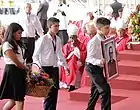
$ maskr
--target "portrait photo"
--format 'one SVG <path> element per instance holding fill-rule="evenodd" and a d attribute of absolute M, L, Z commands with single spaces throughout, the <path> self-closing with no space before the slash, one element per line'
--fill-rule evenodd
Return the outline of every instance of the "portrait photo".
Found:
<path fill-rule="evenodd" d="M 118 66 L 116 54 L 115 43 L 113 36 L 112 38 L 109 38 L 102 42 L 102 49 L 103 57 L 105 58 L 106 62 L 104 66 L 105 66 L 105 75 L 108 80 L 109 80 L 118 76 Z"/>

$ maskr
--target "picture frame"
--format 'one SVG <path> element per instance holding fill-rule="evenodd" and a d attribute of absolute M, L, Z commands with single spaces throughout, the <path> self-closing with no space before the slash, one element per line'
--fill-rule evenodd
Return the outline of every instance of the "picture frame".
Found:
<path fill-rule="evenodd" d="M 108 80 L 114 79 L 115 78 L 119 76 L 118 71 L 118 66 L 117 57 L 116 52 L 117 54 L 115 44 L 115 38 L 113 37 L 109 38 L 107 38 L 107 39 L 101 42 L 102 48 L 103 59 L 104 58 L 105 58 L 105 62 L 104 69 L 105 76 L 107 79 Z"/>

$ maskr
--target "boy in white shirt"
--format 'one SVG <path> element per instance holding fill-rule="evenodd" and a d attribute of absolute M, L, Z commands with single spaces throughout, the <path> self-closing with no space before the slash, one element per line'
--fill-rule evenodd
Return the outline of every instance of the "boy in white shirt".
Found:
<path fill-rule="evenodd" d="M 52 17 L 50 18 L 49 18 L 47 22 L 49 30 L 48 33 L 43 36 L 40 37 L 37 41 L 35 45 L 35 50 L 33 56 L 33 62 L 37 63 L 45 72 L 49 74 L 50 78 L 52 78 L 55 84 L 55 87 L 52 87 L 48 96 L 48 97 L 45 98 L 44 103 L 44 110 L 56 110 L 57 99 L 59 86 L 59 76 L 58 61 L 60 65 L 64 67 L 65 70 L 67 75 L 69 74 L 69 70 L 64 57 L 62 54 L 61 47 L 61 41 L 59 37 L 55 34 L 58 32 L 59 28 L 59 19 Z"/>
<path fill-rule="evenodd" d="M 96 103 L 99 97 L 100 94 L 101 98 L 101 110 L 111 110 L 111 92 L 109 84 L 108 84 L 106 79 L 103 74 L 103 69 L 105 62 L 105 60 L 102 55 L 101 41 L 105 40 L 105 36 L 108 35 L 110 27 L 110 20 L 106 18 L 102 17 L 101 17 L 97 19 L 96 24 L 97 30 L 97 34 L 88 42 L 87 47 L 87 51 L 86 66 L 86 70 L 90 77 L 92 82 L 91 87 L 91 92 L 89 102 L 88 101 L 88 106 L 86 110 L 94 110 Z"/>

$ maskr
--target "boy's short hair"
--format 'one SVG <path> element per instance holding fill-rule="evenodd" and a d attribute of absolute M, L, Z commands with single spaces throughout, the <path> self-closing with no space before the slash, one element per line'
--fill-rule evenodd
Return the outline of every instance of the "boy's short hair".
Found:
<path fill-rule="evenodd" d="M 108 19 L 104 17 L 101 17 L 96 20 L 96 24 L 97 28 L 100 27 L 107 26 L 105 25 L 110 25 L 111 23 L 112 22 Z"/>
<path fill-rule="evenodd" d="M 47 23 L 47 27 L 50 28 L 53 24 L 61 22 L 60 21 L 60 20 L 54 17 L 52 17 L 48 19 Z"/>

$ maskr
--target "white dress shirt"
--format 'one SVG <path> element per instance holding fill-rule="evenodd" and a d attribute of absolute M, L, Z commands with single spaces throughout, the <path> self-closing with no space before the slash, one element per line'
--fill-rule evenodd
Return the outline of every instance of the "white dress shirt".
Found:
<path fill-rule="evenodd" d="M 104 66 L 99 63 L 101 63 L 101 59 L 103 58 L 101 45 L 101 41 L 105 40 L 97 33 L 88 43 L 87 46 L 87 55 L 86 62 L 88 63 L 92 63 L 90 64 L 95 65 L 103 67 Z"/>
<path fill-rule="evenodd" d="M 33 62 L 38 64 L 40 66 L 49 66 L 58 67 L 58 61 L 60 65 L 65 67 L 66 68 L 68 67 L 66 63 L 65 59 L 62 53 L 61 43 L 61 39 L 57 36 L 56 35 L 56 40 L 54 41 L 53 40 L 50 34 L 48 33 L 38 39 L 35 44 L 35 50 L 33 56 Z M 54 51 L 54 47 L 52 42 L 54 42 L 55 42 L 56 47 L 56 51 Z"/>
<path fill-rule="evenodd" d="M 22 14 L 24 15 L 19 15 L 19 18 L 18 23 L 22 26 L 24 30 L 22 34 L 22 37 L 35 37 L 36 36 L 35 31 L 37 31 L 37 34 L 41 36 L 45 35 L 43 34 L 43 30 L 40 22 L 37 16 L 33 14 L 28 14 L 30 15 L 26 14 Z"/>

